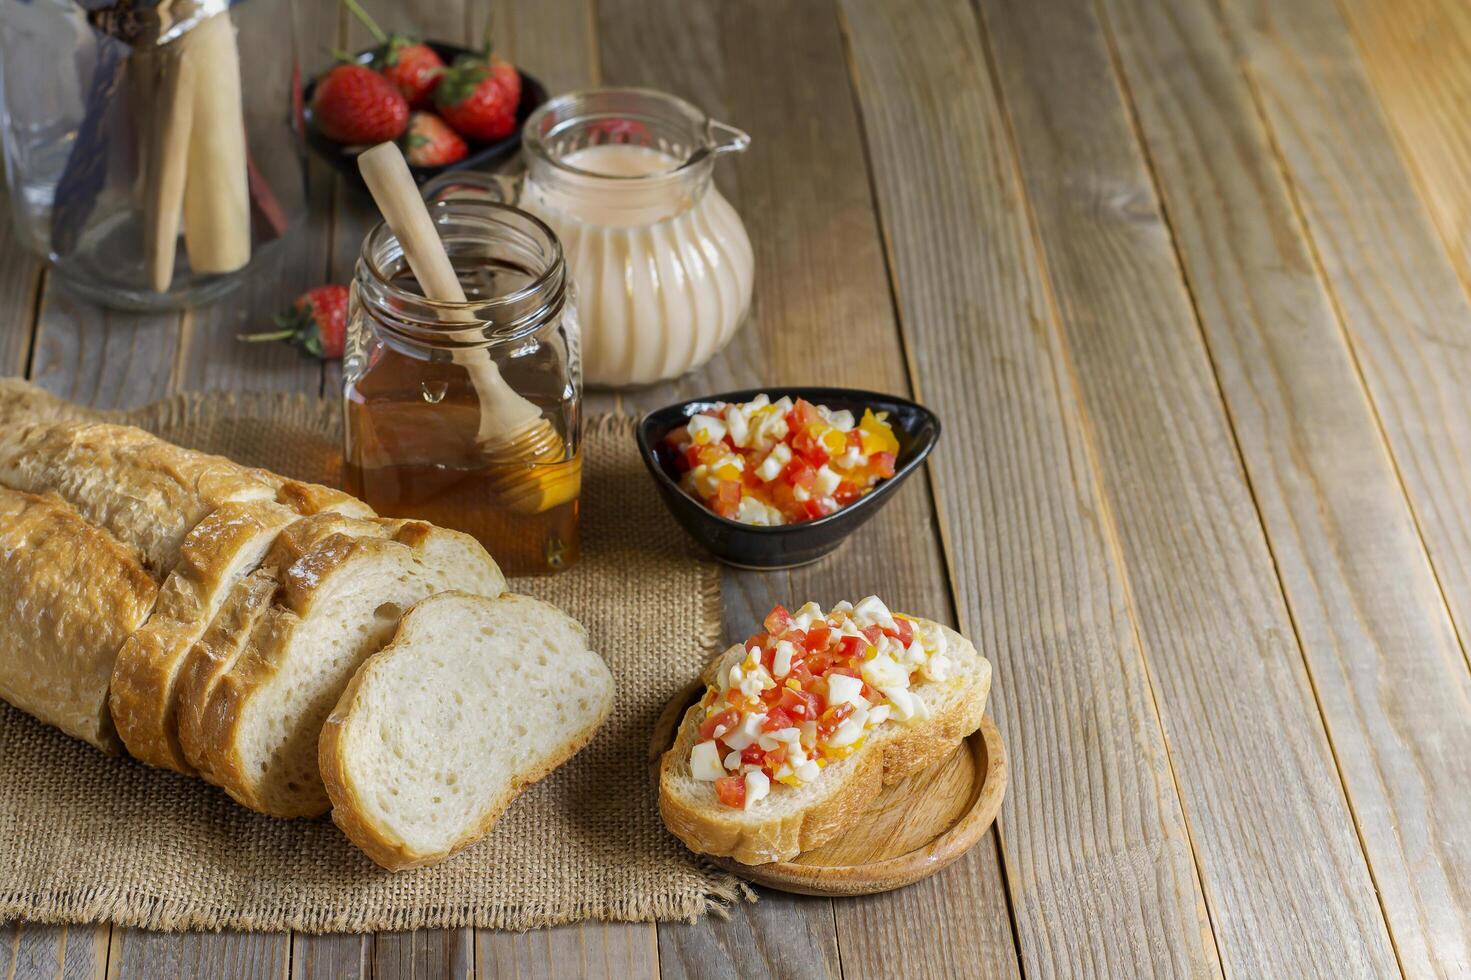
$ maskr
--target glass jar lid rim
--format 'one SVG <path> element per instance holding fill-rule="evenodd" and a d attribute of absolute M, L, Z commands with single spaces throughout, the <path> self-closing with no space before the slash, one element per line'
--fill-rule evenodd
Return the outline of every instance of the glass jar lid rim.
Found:
<path fill-rule="evenodd" d="M 563 274 L 564 255 L 560 240 L 549 226 L 535 215 L 512 205 L 484 200 L 452 199 L 426 203 L 432 215 L 438 210 L 485 214 L 508 213 L 524 220 L 543 236 L 550 249 L 547 264 L 530 282 L 507 293 L 496 296 L 463 301 L 438 300 L 396 285 L 380 266 L 374 246 L 378 241 L 398 238 L 385 220 L 381 220 L 371 228 L 365 237 L 360 252 L 360 258 L 388 294 L 402 301 L 426 304 L 434 308 L 473 311 L 522 302 L 545 289 L 554 278 Z"/>
<path fill-rule="evenodd" d="M 709 132 L 714 120 L 700 108 L 682 97 L 653 88 L 628 86 L 611 86 L 577 90 L 554 97 L 535 109 L 527 119 L 522 128 L 522 145 L 529 153 L 552 166 L 578 175 L 612 182 L 647 183 L 678 176 L 711 160 L 714 155 Z M 696 147 L 682 160 L 670 169 L 644 174 L 611 174 L 582 168 L 566 162 L 552 153 L 537 130 L 542 120 L 549 115 L 590 97 L 599 96 L 636 96 L 667 104 L 684 116 L 699 133 L 704 143 Z"/>

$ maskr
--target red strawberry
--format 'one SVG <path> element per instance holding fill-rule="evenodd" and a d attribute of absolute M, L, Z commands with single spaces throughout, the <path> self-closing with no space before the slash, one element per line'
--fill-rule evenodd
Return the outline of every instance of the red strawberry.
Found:
<path fill-rule="evenodd" d="M 420 109 L 429 107 L 433 90 L 445 69 L 444 63 L 437 53 L 427 45 L 403 34 L 386 34 L 356 0 L 343 0 L 347 7 L 379 44 L 370 66 L 382 73 L 398 88 L 413 109 Z"/>
<path fill-rule="evenodd" d="M 320 79 L 312 100 L 315 123 L 322 133 L 335 142 L 346 144 L 373 144 L 397 139 L 404 131 L 408 115 L 408 105 L 399 90 L 382 75 L 362 65 L 344 64 L 335 67 Z"/>
<path fill-rule="evenodd" d="M 413 109 L 425 109 L 431 105 L 433 92 L 446 70 L 444 62 L 435 51 L 426 44 L 396 34 L 391 36 L 374 60 L 374 65 L 398 88 Z"/>
<path fill-rule="evenodd" d="M 521 93 L 521 78 L 513 65 L 498 58 L 462 54 L 439 82 L 434 95 L 435 105 L 447 123 L 465 137 L 480 141 L 492 141 L 506 137 L 515 129 L 517 109 Z"/>
<path fill-rule="evenodd" d="M 322 359 L 336 359 L 342 356 L 349 299 L 348 287 L 330 284 L 313 288 L 297 298 L 290 309 L 276 316 L 274 321 L 282 330 L 256 334 L 239 335 L 238 339 L 251 342 L 284 340 L 293 343 L 307 353 Z"/>
<path fill-rule="evenodd" d="M 468 151 L 465 141 L 437 115 L 431 112 L 422 111 L 411 113 L 404 142 L 406 160 L 413 166 L 432 167 L 448 165 L 464 158 Z"/>

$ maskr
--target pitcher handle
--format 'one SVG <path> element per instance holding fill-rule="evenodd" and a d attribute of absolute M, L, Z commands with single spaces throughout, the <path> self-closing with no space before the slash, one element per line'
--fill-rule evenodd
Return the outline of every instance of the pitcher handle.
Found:
<path fill-rule="evenodd" d="M 710 152 L 716 155 L 733 152 L 743 152 L 750 146 L 751 138 L 749 134 L 737 128 L 715 120 L 710 120 L 707 125 L 707 136 L 710 146 Z"/>
<path fill-rule="evenodd" d="M 443 173 L 427 181 L 422 188 L 422 195 L 428 203 L 433 204 L 451 200 L 479 200 L 511 205 L 519 205 L 524 185 L 524 176 L 510 177 L 492 173 L 465 170 Z"/>

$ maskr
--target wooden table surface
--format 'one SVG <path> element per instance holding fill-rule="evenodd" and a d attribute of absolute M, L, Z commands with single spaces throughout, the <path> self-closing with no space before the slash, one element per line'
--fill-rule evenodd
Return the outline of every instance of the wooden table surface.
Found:
<path fill-rule="evenodd" d="M 590 407 L 640 411 L 690 394 L 758 384 L 835 383 L 913 394 L 940 412 L 947 432 L 928 470 L 835 558 L 793 572 L 725 574 L 726 632 L 743 636 L 772 604 L 867 595 L 959 624 L 995 664 L 992 706 L 1011 755 L 1011 786 L 996 829 L 967 858 L 931 880 L 885 897 L 832 901 L 772 894 L 691 925 L 585 923 L 524 934 L 468 930 L 351 936 L 153 933 L 103 926 L 0 926 L 0 977 L 871 976 L 1469 976 L 1471 965 L 1471 301 L 1471 5 L 1454 0 L 443 0 L 390 9 L 379 18 L 444 39 L 480 34 L 489 17 L 500 48 L 557 91 L 603 82 L 671 89 L 753 134 L 751 152 L 719 164 L 719 184 L 747 221 L 759 266 L 751 322 L 706 370 L 655 390 L 589 397 Z M 8 238 L 0 240 L 0 364 L 81 403 L 132 406 L 181 389 L 291 389 L 334 394 L 338 376 L 282 348 L 234 342 L 311 284 L 347 279 L 369 215 L 364 199 L 313 163 L 312 222 L 231 300 L 181 316 L 118 316 L 69 296 Z M 299 0 L 298 33 L 311 69 L 327 46 L 364 47 L 365 39 L 327 0 Z"/>

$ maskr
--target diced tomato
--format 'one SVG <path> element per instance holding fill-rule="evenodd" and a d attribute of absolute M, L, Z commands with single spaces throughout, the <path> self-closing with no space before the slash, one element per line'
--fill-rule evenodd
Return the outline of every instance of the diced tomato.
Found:
<path fill-rule="evenodd" d="M 884 633 L 882 628 L 876 625 L 864 627 L 860 630 L 869 645 L 877 646 Z"/>
<path fill-rule="evenodd" d="M 836 502 L 841 506 L 846 506 L 862 496 L 862 490 L 857 484 L 846 480 L 840 482 L 833 495 Z"/>
<path fill-rule="evenodd" d="M 752 635 L 746 642 L 747 649 L 758 648 L 764 647 L 767 643 L 769 639 L 769 633 L 761 632 Z"/>
<path fill-rule="evenodd" d="M 812 426 L 799 430 L 791 439 L 791 445 L 796 456 L 806 461 L 814 467 L 819 467 L 827 463 L 831 455 Z"/>
<path fill-rule="evenodd" d="M 853 667 L 840 665 L 832 667 L 827 673 L 826 676 L 830 677 L 834 675 L 845 675 L 856 679 L 861 677 L 859 670 Z"/>
<path fill-rule="evenodd" d="M 781 707 L 777 707 L 770 710 L 761 726 L 762 730 L 768 732 L 794 726 L 793 719 L 791 715 Z"/>
<path fill-rule="evenodd" d="M 835 661 L 841 654 L 841 650 L 835 651 L 829 649 L 811 653 L 806 659 L 806 666 L 812 675 L 821 676 Z"/>
<path fill-rule="evenodd" d="M 809 490 L 815 485 L 817 476 L 813 466 L 800 457 L 794 457 L 783 470 L 782 477 L 788 484 L 794 487 L 801 487 Z"/>
<path fill-rule="evenodd" d="M 809 652 L 822 649 L 827 645 L 832 632 L 830 627 L 820 623 L 815 625 L 806 632 L 802 645 Z"/>
<path fill-rule="evenodd" d="M 786 761 L 787 753 L 787 746 L 783 744 L 765 754 L 764 764 L 770 775 Z"/>
<path fill-rule="evenodd" d="M 822 420 L 820 415 L 811 403 L 799 398 L 795 403 L 792 409 L 787 413 L 786 420 L 789 430 L 794 432 L 814 423 L 820 423 Z"/>
<path fill-rule="evenodd" d="M 782 727 L 799 727 L 802 721 L 816 720 L 822 712 L 823 702 L 819 695 L 809 690 L 795 691 L 789 688 L 784 688 L 781 694 L 778 709 L 788 716 L 789 724 Z"/>
<path fill-rule="evenodd" d="M 753 742 L 744 749 L 741 753 L 741 761 L 743 764 L 760 765 L 764 762 L 765 751 L 757 743 Z"/>
<path fill-rule="evenodd" d="M 893 476 L 895 471 L 895 454 L 887 452 L 875 452 L 870 459 L 870 465 L 875 468 L 880 478 L 888 478 Z"/>
<path fill-rule="evenodd" d="M 744 776 L 740 775 L 731 775 L 718 778 L 715 782 L 715 791 L 720 802 L 728 806 L 736 808 L 743 808 L 745 804 L 746 792 Z"/>
<path fill-rule="evenodd" d="M 715 737 L 715 730 L 723 725 L 726 731 L 732 730 L 739 720 L 739 713 L 733 709 L 727 709 L 708 718 L 701 724 L 699 732 L 702 740 L 706 740 Z"/>
<path fill-rule="evenodd" d="M 828 509 L 819 498 L 810 498 L 802 503 L 805 516 L 809 519 L 817 519 L 828 515 Z"/>
<path fill-rule="evenodd" d="M 861 636 L 842 636 L 839 642 L 839 656 L 848 659 L 855 659 L 861 657 L 865 651 L 868 644 L 865 638 Z"/>
<path fill-rule="evenodd" d="M 732 520 L 738 512 L 742 494 L 742 487 L 740 482 L 735 480 L 721 480 L 718 485 L 715 496 L 712 500 L 710 506 L 718 515 Z"/>
<path fill-rule="evenodd" d="M 770 634 L 781 634 L 790 626 L 791 620 L 790 614 L 782 605 L 777 604 L 764 620 L 765 629 Z"/>
<path fill-rule="evenodd" d="M 824 738 L 831 735 L 844 720 L 852 714 L 854 707 L 850 702 L 839 705 L 829 707 L 818 720 L 818 727 L 819 735 Z"/>
<path fill-rule="evenodd" d="M 861 433 L 857 428 L 848 432 L 846 439 L 848 447 L 862 453 L 862 440 Z"/>
<path fill-rule="evenodd" d="M 895 616 L 896 631 L 895 629 L 895 637 L 901 645 L 907 648 L 913 640 L 914 632 L 913 625 L 909 620 Z"/>
<path fill-rule="evenodd" d="M 687 470 L 692 469 L 700 465 L 699 451 L 699 447 L 692 445 L 683 452 L 683 468 Z"/>
<path fill-rule="evenodd" d="M 814 674 L 806 660 L 795 660 L 786 678 L 790 680 L 793 679 L 799 684 L 805 687 L 814 679 Z"/>

